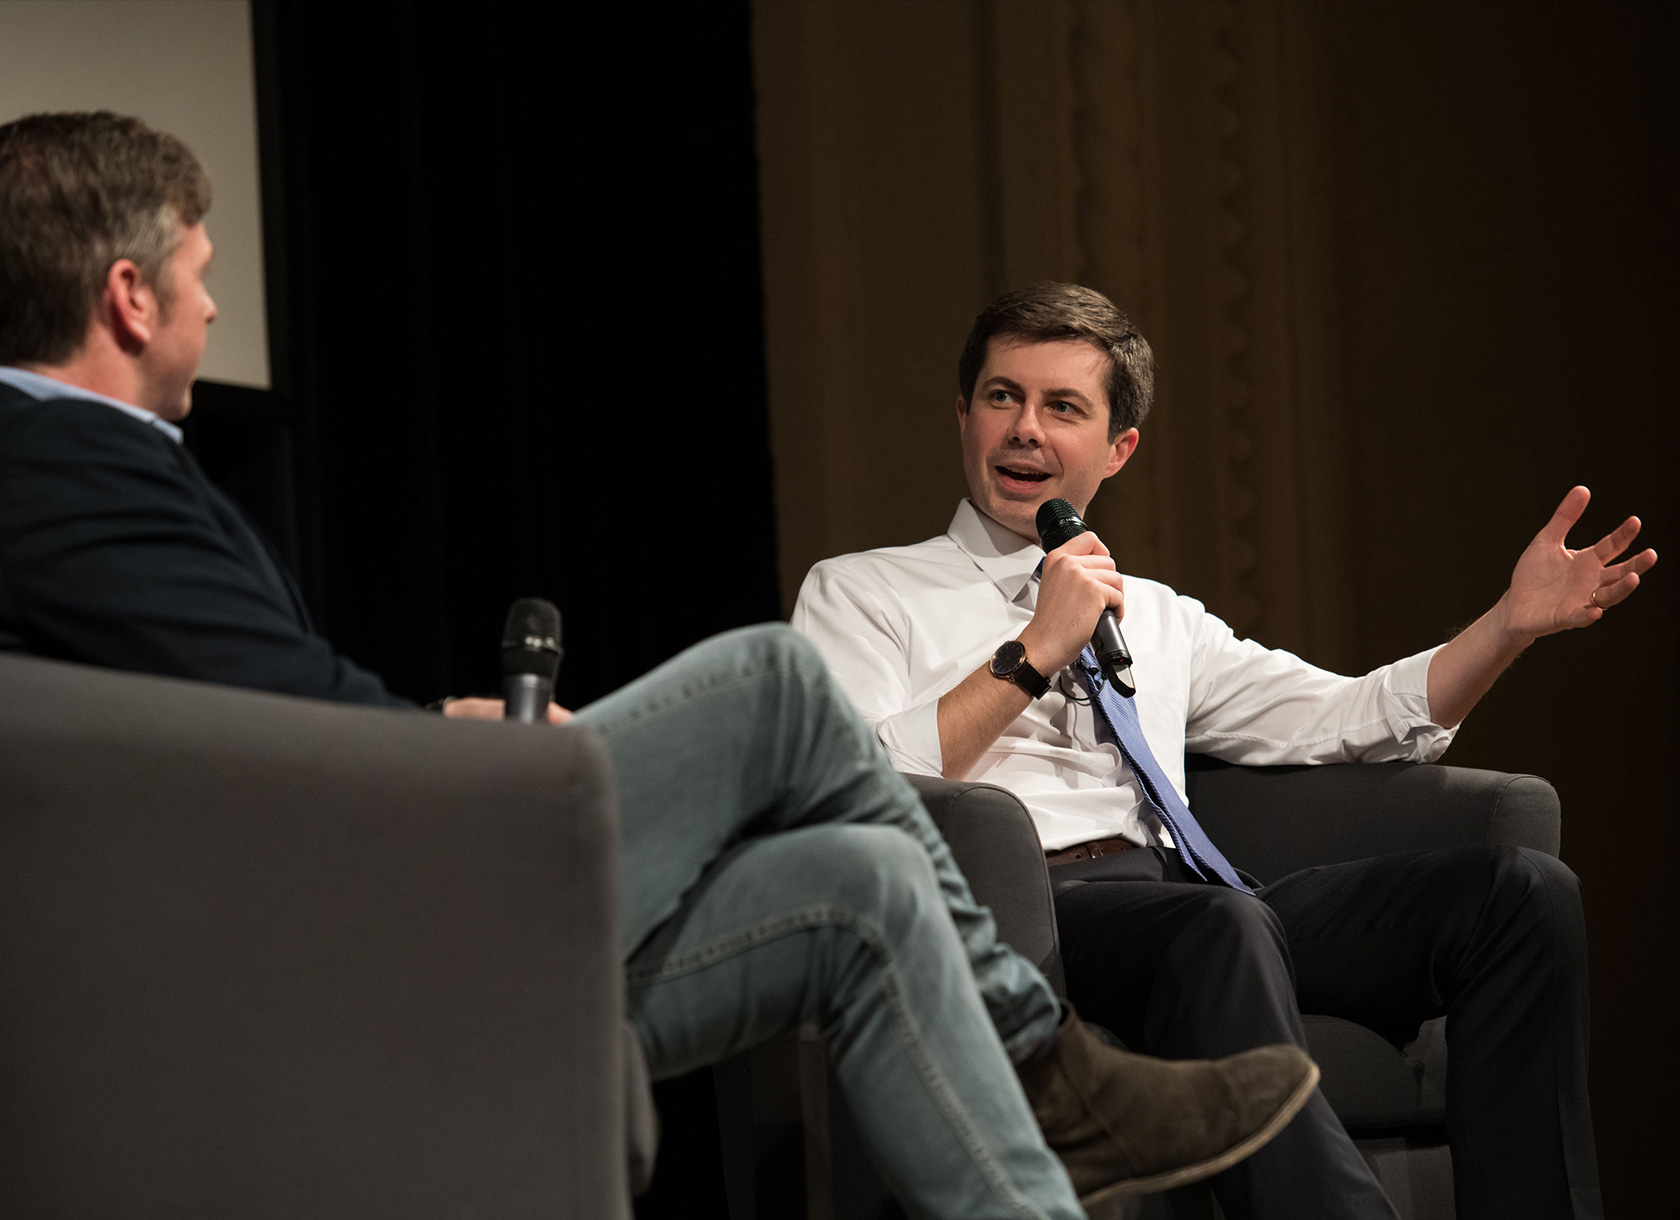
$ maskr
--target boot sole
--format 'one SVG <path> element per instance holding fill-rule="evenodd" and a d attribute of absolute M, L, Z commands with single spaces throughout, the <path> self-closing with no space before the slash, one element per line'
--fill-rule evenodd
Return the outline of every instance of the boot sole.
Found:
<path fill-rule="evenodd" d="M 1302 1081 L 1274 1115 L 1258 1130 L 1224 1152 L 1206 1160 L 1147 1177 L 1130 1179 L 1112 1183 L 1079 1198 L 1082 1207 L 1117 1196 L 1160 1192 L 1201 1180 L 1240 1162 L 1274 1138 L 1300 1110 L 1311 1096 L 1320 1078 L 1318 1064 L 1309 1061 L 1309 1069 Z"/>

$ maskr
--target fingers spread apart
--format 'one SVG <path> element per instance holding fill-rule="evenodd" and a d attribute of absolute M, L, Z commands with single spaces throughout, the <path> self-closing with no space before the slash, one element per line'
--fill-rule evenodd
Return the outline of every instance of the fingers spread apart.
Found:
<path fill-rule="evenodd" d="M 1589 595 L 1591 607 L 1601 611 L 1617 605 L 1631 595 L 1640 584 L 1640 572 L 1647 570 L 1656 560 L 1655 551 L 1646 551 L 1618 568 L 1627 569 L 1624 575 L 1610 583 L 1600 586 Z M 1632 566 L 1646 559 L 1650 559 L 1637 568 Z"/>
<path fill-rule="evenodd" d="M 1637 517 L 1631 516 L 1616 529 L 1598 541 L 1592 549 L 1595 555 L 1601 562 L 1610 563 L 1630 545 L 1639 534 L 1642 525 Z"/>

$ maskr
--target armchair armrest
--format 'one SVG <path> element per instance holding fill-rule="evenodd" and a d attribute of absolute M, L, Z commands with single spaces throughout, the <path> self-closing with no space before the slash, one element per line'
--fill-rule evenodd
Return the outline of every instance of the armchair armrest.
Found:
<path fill-rule="evenodd" d="M 606 751 L 590 732 L 461 722 L 0 655 L 0 1076 L 0 1211 L 6 1214 L 444 1217 L 478 1208 L 488 1214 L 625 1216 L 625 1060 L 614 783 Z"/>
<path fill-rule="evenodd" d="M 1041 969 L 1059 994 L 1065 994 L 1053 900 L 1043 849 L 1027 810 L 1015 795 L 995 785 L 953 782 L 934 777 L 907 775 L 950 847 L 978 902 L 992 910 L 1000 939 Z"/>
<path fill-rule="evenodd" d="M 1489 844 L 1524 846 L 1556 856 L 1561 842 L 1561 814 L 1556 790 L 1539 777 L 1430 764 L 1399 763 L 1255 768 L 1238 766 L 1191 754 L 1186 759 L 1190 804 L 1198 819 L 1234 863 L 1266 882 L 1303 868 L 1409 850 Z"/>

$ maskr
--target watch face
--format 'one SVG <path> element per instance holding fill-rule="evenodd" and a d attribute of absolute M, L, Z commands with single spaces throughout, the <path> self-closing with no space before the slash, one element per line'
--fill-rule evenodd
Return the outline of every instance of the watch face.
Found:
<path fill-rule="evenodd" d="M 991 660 L 991 670 L 994 675 L 1000 677 L 1009 677 L 1019 668 L 1025 659 L 1026 651 L 1024 645 L 1018 640 L 1012 640 L 999 647 Z"/>

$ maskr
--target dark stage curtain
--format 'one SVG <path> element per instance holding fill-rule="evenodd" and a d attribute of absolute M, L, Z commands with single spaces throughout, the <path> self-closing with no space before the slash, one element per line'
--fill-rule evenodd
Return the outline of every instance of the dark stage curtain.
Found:
<path fill-rule="evenodd" d="M 209 469 L 254 512 L 295 564 L 328 638 L 403 694 L 420 700 L 495 689 L 497 633 L 514 597 L 547 596 L 563 609 L 566 640 L 559 695 L 576 706 L 617 687 L 699 638 L 778 615 L 764 376 L 751 76 L 746 5 L 681 7 L 644 22 L 627 10 L 549 9 L 548 15 L 454 6 L 258 3 L 271 238 L 277 246 L 281 340 L 270 416 L 245 414 L 238 395 L 203 394 L 190 439 Z"/>
<path fill-rule="evenodd" d="M 344 652 L 414 700 L 495 690 L 499 628 L 513 598 L 545 595 L 563 610 L 566 652 L 557 697 L 581 707 L 692 643 L 727 628 L 779 617 L 764 368 L 748 12 L 745 3 L 657 9 L 528 9 L 256 2 L 255 21 L 275 350 L 273 394 L 202 385 L 188 440 L 211 475 L 244 504 L 294 567 L 323 632 Z M 665 1129 L 655 1189 L 637 1205 L 640 1217 L 721 1215 L 724 1203 L 710 1075 L 702 1072 L 657 1088 Z"/>

